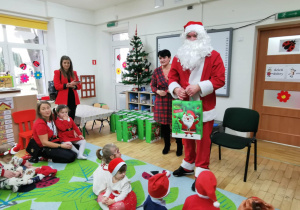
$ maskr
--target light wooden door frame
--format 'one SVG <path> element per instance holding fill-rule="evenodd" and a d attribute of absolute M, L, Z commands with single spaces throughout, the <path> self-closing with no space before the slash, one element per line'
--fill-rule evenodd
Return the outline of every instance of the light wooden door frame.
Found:
<path fill-rule="evenodd" d="M 264 90 L 278 90 L 279 93 L 281 90 L 288 91 L 300 91 L 300 82 L 283 82 L 265 81 L 266 64 L 300 64 L 300 54 L 282 55 L 267 55 L 269 37 L 278 37 L 285 36 L 300 35 L 300 24 L 294 24 L 285 26 L 271 27 L 258 29 L 255 74 L 253 101 L 253 109 L 259 112 L 260 118 L 259 128 L 257 134 L 257 138 L 270 141 L 292 145 L 300 146 L 300 131 L 299 127 L 300 123 L 300 109 L 284 108 L 267 106 L 263 106 Z"/>

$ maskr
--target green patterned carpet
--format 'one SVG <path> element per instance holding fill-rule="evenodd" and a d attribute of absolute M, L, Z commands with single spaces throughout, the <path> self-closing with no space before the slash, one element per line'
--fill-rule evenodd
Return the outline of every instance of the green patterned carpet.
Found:
<path fill-rule="evenodd" d="M 49 177 L 38 183 L 28 186 L 32 191 L 21 193 L 13 193 L 9 190 L 0 190 L 0 209 L 14 210 L 18 209 L 25 210 L 57 209 L 70 210 L 101 209 L 96 201 L 96 195 L 92 192 L 93 172 L 99 165 L 95 152 L 99 147 L 91 144 L 87 144 L 85 152 L 88 156 L 88 160 L 78 160 L 69 164 L 60 164 L 49 162 L 39 162 L 34 166 L 48 165 L 58 170 L 56 177 Z M 127 176 L 132 182 L 132 187 L 137 196 L 138 209 L 142 209 L 142 205 L 148 195 L 147 190 L 147 186 L 148 180 L 146 179 L 150 172 L 157 171 L 161 172 L 163 169 L 147 163 L 122 155 L 122 157 L 128 165 Z M 183 204 L 187 196 L 194 194 L 190 188 L 194 180 L 186 177 L 176 177 L 171 176 L 170 179 L 171 186 L 170 193 L 165 199 L 167 204 L 167 208 L 173 210 L 178 210 L 182 209 Z M 223 190 L 218 189 L 216 193 L 218 201 L 221 203 L 221 209 L 232 210 L 237 209 L 237 206 L 246 198 Z"/>

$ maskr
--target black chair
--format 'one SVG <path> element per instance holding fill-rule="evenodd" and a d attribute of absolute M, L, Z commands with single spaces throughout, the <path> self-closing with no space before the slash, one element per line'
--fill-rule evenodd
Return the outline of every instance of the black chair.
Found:
<path fill-rule="evenodd" d="M 254 170 L 257 170 L 257 146 L 256 133 L 258 129 L 259 119 L 259 114 L 257 111 L 245 108 L 228 108 L 225 112 L 223 122 L 224 132 L 216 132 L 212 134 L 211 138 L 211 142 L 215 144 L 219 145 L 219 160 L 221 160 L 221 146 L 233 149 L 242 149 L 248 146 L 247 154 L 245 170 L 244 177 L 244 183 L 247 179 L 247 175 L 249 159 L 250 154 L 251 144 L 254 143 Z M 243 132 L 253 132 L 253 138 L 248 138 L 225 133 L 225 128 L 229 128 L 236 131 Z"/>

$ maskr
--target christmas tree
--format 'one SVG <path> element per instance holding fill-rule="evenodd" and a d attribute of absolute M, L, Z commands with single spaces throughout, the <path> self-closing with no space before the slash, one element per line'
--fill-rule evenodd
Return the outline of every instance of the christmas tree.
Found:
<path fill-rule="evenodd" d="M 138 90 L 140 90 L 140 86 L 144 84 L 148 84 L 151 82 L 152 70 L 151 72 L 149 68 L 151 64 L 152 63 L 149 63 L 147 59 L 148 53 L 142 50 L 143 46 L 141 39 L 137 36 L 137 31 L 136 29 L 135 34 L 131 40 L 130 44 L 133 48 L 129 52 L 128 57 L 127 55 L 126 67 L 124 72 L 122 76 L 122 83 L 125 84 L 131 84 L 136 85 L 138 86 Z"/>

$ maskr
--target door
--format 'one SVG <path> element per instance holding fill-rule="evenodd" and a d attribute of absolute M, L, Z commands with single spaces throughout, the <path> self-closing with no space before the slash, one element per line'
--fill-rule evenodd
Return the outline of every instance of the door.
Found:
<path fill-rule="evenodd" d="M 253 109 L 260 113 L 260 118 L 259 129 L 256 138 L 291 145 L 300 146 L 300 131 L 299 127 L 300 123 L 300 41 L 300 24 L 297 25 L 285 26 L 271 28 L 259 29 L 258 34 L 257 51 L 256 68 L 254 90 L 254 94 Z"/>
<path fill-rule="evenodd" d="M 129 52 L 129 48 L 125 46 L 119 46 L 117 47 L 113 47 L 113 53 L 114 51 L 113 59 L 114 57 L 113 64 L 114 72 L 115 77 L 114 78 L 116 102 L 116 108 L 114 109 L 118 110 L 125 109 L 126 107 L 126 100 L 124 91 L 126 91 L 131 90 L 133 86 L 131 85 L 125 85 L 122 83 L 122 75 L 125 70 L 126 66 L 127 55 Z"/>

